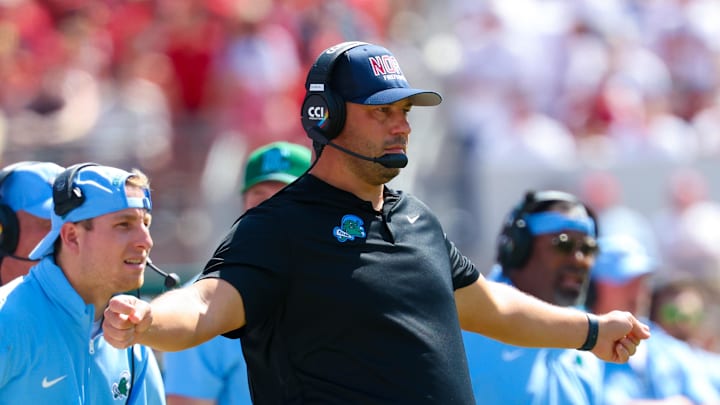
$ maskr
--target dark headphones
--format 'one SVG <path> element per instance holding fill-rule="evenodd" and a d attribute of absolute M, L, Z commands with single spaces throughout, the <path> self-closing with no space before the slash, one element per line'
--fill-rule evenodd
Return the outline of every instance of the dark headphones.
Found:
<path fill-rule="evenodd" d="M 345 100 L 331 89 L 330 81 L 333 68 L 340 56 L 349 50 L 358 46 L 368 45 L 368 43 L 356 41 L 342 43 L 327 49 L 319 56 L 309 71 L 305 85 L 307 91 L 301 109 L 301 119 L 303 127 L 310 139 L 321 145 L 325 145 L 331 140 L 338 136 L 344 127 L 346 116 Z"/>
<path fill-rule="evenodd" d="M 528 228 L 527 219 L 528 214 L 542 211 L 552 204 L 559 202 L 567 202 L 571 204 L 583 206 L 595 223 L 595 231 L 593 236 L 597 237 L 598 230 L 596 217 L 592 210 L 573 195 L 562 191 L 549 190 L 545 191 L 528 191 L 522 201 L 513 209 L 504 223 L 500 234 L 498 238 L 497 255 L 496 259 L 505 272 L 511 269 L 516 269 L 524 267 L 530 257 L 533 246 L 533 236 Z"/>
<path fill-rule="evenodd" d="M 74 185 L 77 174 L 83 168 L 91 166 L 98 166 L 98 164 L 89 162 L 72 165 L 57 176 L 53 184 L 53 196 L 54 210 L 55 214 L 62 218 L 74 209 L 80 206 L 85 201 L 85 197 L 80 187 Z"/>
<path fill-rule="evenodd" d="M 11 254 L 16 251 L 19 240 L 19 222 L 16 213 L 11 207 L 3 202 L 0 205 L 0 252 L 4 254 Z M 38 162 L 32 161 L 22 161 L 8 166 L 0 171 L 0 190 L 8 177 L 19 167 Z M 4 195 L 0 199 L 4 199 Z"/>

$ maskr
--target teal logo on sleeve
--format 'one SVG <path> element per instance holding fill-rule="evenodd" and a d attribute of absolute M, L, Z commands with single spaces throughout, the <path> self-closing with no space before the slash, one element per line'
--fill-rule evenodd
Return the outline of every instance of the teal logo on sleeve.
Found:
<path fill-rule="evenodd" d="M 343 216 L 340 226 L 333 227 L 333 236 L 340 242 L 352 241 L 356 238 L 366 238 L 366 233 L 364 227 L 363 228 L 364 221 L 355 215 L 348 214 L 348 215 Z"/>

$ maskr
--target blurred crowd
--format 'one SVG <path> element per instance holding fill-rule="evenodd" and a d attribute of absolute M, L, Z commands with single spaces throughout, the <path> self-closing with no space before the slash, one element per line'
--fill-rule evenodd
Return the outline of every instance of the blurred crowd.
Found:
<path fill-rule="evenodd" d="M 615 178 L 602 171 L 621 165 L 639 165 L 648 162 L 687 167 L 702 159 L 720 158 L 720 2 L 712 0 L 385 0 L 0 0 L 0 153 L 3 165 L 22 160 L 53 161 L 65 166 L 82 161 L 143 170 L 151 177 L 155 203 L 153 229 L 155 263 L 202 264 L 241 210 L 237 187 L 247 152 L 267 142 L 283 140 L 309 145 L 299 120 L 306 71 L 322 49 L 344 40 L 366 40 L 393 48 L 413 86 L 440 90 L 446 100 L 436 112 L 411 112 L 414 139 L 405 180 L 417 194 L 452 189 L 435 204 L 465 210 L 471 223 L 486 200 L 477 178 L 487 171 L 596 171 L 576 187 L 602 215 L 601 230 L 618 228 L 635 233 L 666 266 L 665 279 L 690 278 L 711 286 L 720 279 L 720 206 L 711 196 L 713 183 L 697 170 L 680 171 L 667 181 L 669 194 L 654 197 L 668 202 L 668 210 L 652 217 L 624 205 Z M 422 177 L 422 169 L 435 175 Z"/>
<path fill-rule="evenodd" d="M 600 235 L 626 234 L 636 237 L 659 265 L 652 284 L 659 299 L 673 295 L 673 315 L 666 315 L 684 337 L 707 349 L 720 352 L 720 298 L 720 205 L 717 196 L 717 171 L 720 154 L 720 29 L 713 21 L 720 16 L 720 2 L 701 0 L 602 0 L 560 1 L 521 0 L 513 1 L 455 2 L 445 43 L 450 60 L 457 60 L 457 68 L 444 77 L 447 138 L 455 142 L 450 191 L 462 213 L 455 222 L 478 224 L 480 208 L 514 180 L 529 188 L 559 187 L 580 195 L 598 214 Z M 655 200 L 659 203 L 634 207 L 624 195 L 628 188 L 645 188 L 646 197 L 635 201 Z M 480 236 L 463 225 L 458 226 L 460 242 Z M 712 162 L 701 171 L 697 162 Z M 486 238 L 480 243 L 491 246 L 494 242 Z M 634 170 L 656 178 L 648 180 Z"/>
<path fill-rule="evenodd" d="M 718 65 L 720 37 L 715 19 L 720 13 L 720 2 L 704 0 L 663 0 L 641 1 L 617 0 L 551 1 L 520 0 L 488 2 L 468 2 L 458 16 L 454 32 L 462 44 L 463 67 L 452 78 L 449 91 L 453 96 L 456 131 L 475 140 L 478 157 L 492 165 L 571 167 L 578 161 L 599 165 L 629 160 L 639 161 L 651 159 L 672 162 L 687 162 L 702 156 L 716 156 L 720 153 Z"/>
<path fill-rule="evenodd" d="M 372 1 L 170 0 L 11 0 L 0 2 L 0 110 L 0 144 L 4 163 L 20 160 L 49 160 L 65 165 L 81 161 L 92 161 L 117 167 L 138 167 L 151 176 L 157 209 L 154 223 L 158 258 L 175 263 L 203 261 L 240 209 L 237 188 L 246 152 L 276 139 L 308 144 L 299 122 L 299 107 L 303 97 L 305 73 L 321 50 L 348 37 L 383 42 L 397 3 Z M 221 205 L 223 229 L 214 229 L 213 204 Z"/>

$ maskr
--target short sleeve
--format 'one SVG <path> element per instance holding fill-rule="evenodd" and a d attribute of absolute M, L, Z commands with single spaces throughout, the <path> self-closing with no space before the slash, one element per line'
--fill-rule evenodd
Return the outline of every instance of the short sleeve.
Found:
<path fill-rule="evenodd" d="M 480 273 L 472 262 L 468 258 L 461 254 L 453 242 L 451 242 L 445 235 L 445 242 L 449 257 L 452 271 L 453 289 L 456 290 L 467 286 L 475 282 L 480 277 Z"/>

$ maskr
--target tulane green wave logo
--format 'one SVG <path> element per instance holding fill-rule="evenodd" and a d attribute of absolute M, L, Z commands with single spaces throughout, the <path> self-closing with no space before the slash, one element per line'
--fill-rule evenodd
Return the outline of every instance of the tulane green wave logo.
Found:
<path fill-rule="evenodd" d="M 114 399 L 128 398 L 127 397 L 129 393 L 132 382 L 131 381 L 131 374 L 126 370 L 121 373 L 119 380 L 112 385 L 112 390 Z"/>
<path fill-rule="evenodd" d="M 364 221 L 355 215 L 348 214 L 344 216 L 341 221 L 341 225 L 333 228 L 333 236 L 340 242 L 352 241 L 356 238 L 365 238 L 366 233 L 363 227 Z"/>

